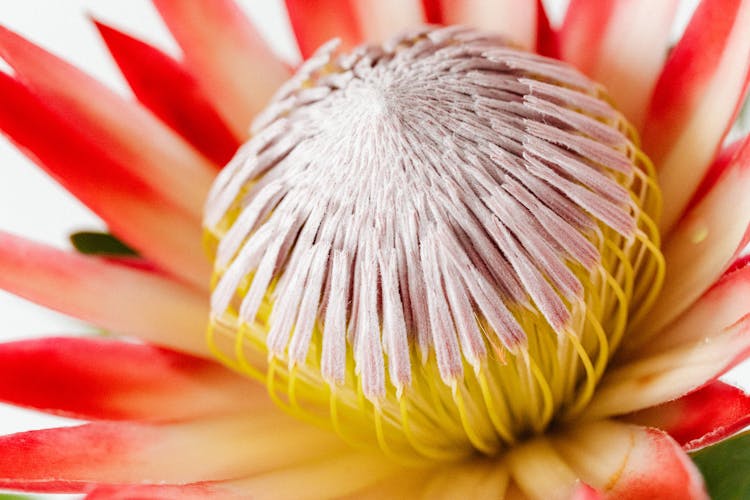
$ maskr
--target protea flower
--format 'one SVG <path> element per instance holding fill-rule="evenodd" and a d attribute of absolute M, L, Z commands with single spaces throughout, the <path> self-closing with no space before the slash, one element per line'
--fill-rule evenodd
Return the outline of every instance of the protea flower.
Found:
<path fill-rule="evenodd" d="M 748 421 L 750 398 L 716 379 L 750 353 L 747 259 L 738 259 L 750 217 L 750 140 L 722 144 L 745 93 L 750 65 L 750 0 L 703 0 L 679 42 L 668 52 L 668 31 L 678 2 L 572 0 L 561 29 L 551 28 L 540 1 L 286 1 L 304 63 L 294 70 L 278 61 L 231 1 L 154 1 L 185 55 L 180 62 L 102 23 L 97 27 L 140 102 L 125 101 L 66 63 L 7 30 L 0 31 L 0 52 L 15 74 L 0 73 L 0 125 L 13 142 L 107 222 L 112 233 L 139 256 L 86 255 L 49 248 L 5 233 L 0 244 L 0 285 L 11 292 L 96 324 L 121 338 L 68 337 L 7 343 L 0 346 L 0 399 L 14 404 L 91 421 L 85 425 L 4 436 L 0 445 L 0 487 L 20 490 L 88 493 L 91 498 L 303 498 L 358 497 L 555 498 L 560 497 L 705 498 L 703 479 L 685 452 L 728 437 Z"/>

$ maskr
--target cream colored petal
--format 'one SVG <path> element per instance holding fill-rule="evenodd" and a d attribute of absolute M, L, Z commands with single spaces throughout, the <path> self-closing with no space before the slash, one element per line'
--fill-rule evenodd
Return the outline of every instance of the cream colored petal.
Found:
<path fill-rule="evenodd" d="M 215 175 L 215 169 L 208 160 L 141 105 L 124 99 L 82 71 L 8 30 L 0 28 L 0 56 L 13 67 L 18 76 L 50 104 L 58 105 L 63 109 L 65 116 L 75 121 L 76 125 L 90 131 L 117 161 L 158 193 L 192 217 L 198 224 L 208 189 Z"/>
<path fill-rule="evenodd" d="M 527 50 L 534 50 L 536 45 L 537 27 L 537 12 L 538 6 L 536 0 L 442 0 L 441 5 L 444 24 L 459 24 L 504 35 L 511 41 Z"/>
<path fill-rule="evenodd" d="M 590 405 L 585 411 L 584 418 L 591 419 L 624 414 L 675 399 L 700 387 L 719 376 L 745 358 L 750 350 L 750 314 L 736 323 L 721 330 L 701 341 L 680 345 L 662 352 L 636 357 L 608 370 L 598 388 Z"/>
<path fill-rule="evenodd" d="M 262 38 L 235 3 L 229 0 L 190 1 L 154 0 L 154 4 L 184 53 L 186 62 L 218 109 L 238 137 L 247 137 L 252 119 L 266 104 L 268 99 L 291 74 L 290 69 L 273 54 Z"/>
<path fill-rule="evenodd" d="M 425 23 L 423 8 L 420 0 L 350 0 L 357 15 L 364 39 L 370 42 L 387 40 L 405 30 L 416 28 Z"/>
<path fill-rule="evenodd" d="M 689 307 L 721 276 L 741 247 L 750 222 L 750 141 L 746 139 L 722 175 L 708 193 L 686 215 L 675 228 L 666 242 L 663 249 L 667 267 L 663 289 L 655 305 L 640 328 L 625 342 L 639 345 L 655 334 Z"/>
<path fill-rule="evenodd" d="M 513 480 L 521 491 L 531 499 L 548 500 L 567 500 L 575 489 L 578 479 L 576 474 L 559 454 L 546 438 L 538 438 L 513 448 L 509 453 L 506 459 L 512 475 Z"/>
<path fill-rule="evenodd" d="M 492 500 L 504 497 L 510 478 L 507 466 L 502 459 L 494 458 L 492 459 L 478 459 L 437 468 L 430 476 L 429 480 L 421 492 L 420 498 L 439 500 L 449 500 L 457 498 L 470 498 L 478 500 Z"/>
<path fill-rule="evenodd" d="M 566 18 L 560 33 L 560 42 L 563 59 L 570 62 L 603 85 L 618 107 L 636 128 L 641 128 L 652 92 L 668 52 L 669 30 L 678 4 L 677 0 L 664 0 L 656 2 L 649 0 L 602 2 L 598 0 L 573 0 L 567 12 Z"/>
<path fill-rule="evenodd" d="M 399 473 L 408 474 L 408 470 L 387 459 L 379 453 L 352 452 L 294 467 L 281 468 L 246 479 L 232 482 L 231 486 L 245 493 L 247 497 L 256 500 L 312 500 L 343 497 L 349 495 L 356 498 L 358 492 Z"/>
<path fill-rule="evenodd" d="M 555 447 L 585 483 L 595 488 L 607 499 L 638 499 L 653 498 L 708 499 L 701 476 L 696 467 L 674 441 L 663 431 L 609 421 L 600 421 L 578 426 L 573 430 L 565 433 L 553 440 Z"/>
<path fill-rule="evenodd" d="M 205 481 L 219 481 L 254 476 L 251 484 L 277 487 L 278 492 L 307 487 L 302 491 L 315 491 L 315 478 L 319 477 L 322 484 L 329 480 L 348 481 L 347 475 L 360 477 L 366 474 L 376 477 L 379 471 L 393 470 L 375 459 L 354 461 L 349 468 L 338 459 L 335 475 L 332 467 L 322 468 L 315 462 L 345 451 L 344 446 L 337 437 L 283 415 L 275 407 L 256 412 L 171 424 L 138 424 L 126 422 L 100 422 L 79 426 L 19 433 L 0 438 L 3 453 L 0 457 L 0 485 L 36 485 L 36 489 L 44 489 L 45 483 L 150 484 L 181 484 Z M 296 475 L 290 473 L 300 467 L 303 473 Z M 301 482 L 284 483 L 291 478 Z M 257 489 L 261 493 L 270 489 Z"/>
<path fill-rule="evenodd" d="M 678 346 L 709 339 L 717 332 L 728 325 L 732 325 L 750 312 L 750 266 L 746 266 L 724 276 L 707 292 L 686 311 L 647 342 L 639 348 L 635 348 L 625 352 L 629 358 L 661 352 Z"/>
<path fill-rule="evenodd" d="M 750 22 L 750 0 L 707 0 L 700 3 L 683 37 L 671 52 L 656 86 L 647 117 L 643 135 L 644 150 L 650 156 L 657 168 L 664 199 L 664 208 L 660 223 L 662 234 L 668 234 L 679 220 L 710 164 L 742 101 L 750 71 L 750 38 L 747 33 Z"/>
<path fill-rule="evenodd" d="M 205 332 L 208 316 L 208 299 L 206 295 L 154 271 L 148 271 L 98 258 L 60 250 L 0 232 L 0 288 L 48 307 L 92 323 L 117 333 L 136 336 L 147 341 L 205 357 L 210 357 L 205 340 Z"/>

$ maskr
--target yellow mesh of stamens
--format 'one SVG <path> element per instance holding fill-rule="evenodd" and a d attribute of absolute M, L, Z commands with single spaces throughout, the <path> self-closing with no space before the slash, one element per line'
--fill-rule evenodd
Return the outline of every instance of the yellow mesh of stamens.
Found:
<path fill-rule="evenodd" d="M 637 139 L 631 126 L 623 120 L 613 124 L 632 139 L 627 152 L 635 167 L 631 178 L 618 174 L 619 182 L 630 190 L 637 231 L 628 239 L 601 224 L 587 237 L 600 251 L 601 261 L 591 272 L 571 263 L 571 268 L 586 290 L 582 303 L 567 304 L 572 314 L 571 323 L 561 336 L 544 321 L 519 305 L 506 304 L 524 330 L 528 342 L 519 353 L 510 352 L 495 341 L 495 337 L 484 318 L 476 318 L 485 338 L 489 354 L 477 369 L 464 361 L 464 378 L 448 383 L 442 381 L 433 352 L 424 363 L 414 345 L 410 354 L 413 382 L 399 394 L 387 375 L 387 394 L 375 403 L 365 399 L 350 349 L 347 353 L 345 383 L 331 388 L 321 377 L 322 324 L 316 325 L 305 362 L 290 367 L 286 360 L 267 356 L 266 339 L 276 283 L 271 283 L 253 324 L 238 321 L 236 300 L 223 315 L 212 319 L 206 338 L 212 351 L 222 363 L 266 384 L 270 395 L 287 413 L 333 431 L 354 446 L 379 448 L 393 459 L 412 464 L 424 461 L 453 461 L 477 452 L 489 455 L 496 454 L 528 436 L 542 432 L 555 422 L 573 418 L 587 406 L 613 352 L 629 329 L 641 319 L 654 300 L 664 276 L 664 261 L 659 249 L 659 234 L 654 220 L 661 210 L 661 198 L 651 163 L 636 146 Z M 244 298 L 254 278 L 251 274 L 241 282 L 236 296 Z M 236 211 L 229 213 L 220 226 L 224 232 L 237 215 Z M 216 246 L 209 235 L 207 246 Z M 222 272 L 218 269 L 214 285 Z"/>

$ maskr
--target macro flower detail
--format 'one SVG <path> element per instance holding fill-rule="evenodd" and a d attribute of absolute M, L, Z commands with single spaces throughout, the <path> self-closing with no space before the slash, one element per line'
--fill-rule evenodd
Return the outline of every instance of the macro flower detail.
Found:
<path fill-rule="evenodd" d="M 245 359 L 231 364 L 240 370 L 268 372 L 267 383 L 297 406 L 315 405 L 314 392 L 331 392 L 332 418 L 355 421 L 370 413 L 373 436 L 387 452 L 449 459 L 479 451 L 494 455 L 523 435 L 544 431 L 557 413 L 570 417 L 584 408 L 632 316 L 642 316 L 657 293 L 664 270 L 654 218 L 660 199 L 650 164 L 634 143 L 628 122 L 606 102 L 601 89 L 569 66 L 513 48 L 501 37 L 459 28 L 420 30 L 336 56 L 331 43 L 313 55 L 283 87 L 255 123 L 252 137 L 219 177 L 208 199 L 205 222 L 217 243 L 212 301 L 212 341 L 229 335 L 228 352 L 239 342 L 266 346 L 272 366 L 251 367 Z"/>
<path fill-rule="evenodd" d="M 667 36 L 679 2 L 571 0 L 561 26 L 550 24 L 541 1 L 285 1 L 303 61 L 293 69 L 278 59 L 231 0 L 153 2 L 182 51 L 180 60 L 99 21 L 94 23 L 136 97 L 122 98 L 74 67 L 5 28 L 0 28 L 0 55 L 13 73 L 0 72 L 0 128 L 16 146 L 101 217 L 127 254 L 66 252 L 0 232 L 0 286 L 20 296 L 95 324 L 116 338 L 63 337 L 0 343 L 0 401 L 87 421 L 80 425 L 0 436 L 0 489 L 84 493 L 89 498 L 707 498 L 707 486 L 687 453 L 727 438 L 748 424 L 750 396 L 716 379 L 750 354 L 749 259 L 740 256 L 750 233 L 750 139 L 726 140 L 746 93 L 750 71 L 750 0 L 702 0 L 675 46 Z"/>

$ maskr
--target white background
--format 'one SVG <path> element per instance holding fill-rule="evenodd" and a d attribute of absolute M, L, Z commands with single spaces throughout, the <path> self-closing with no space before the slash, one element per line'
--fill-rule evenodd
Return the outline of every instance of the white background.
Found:
<path fill-rule="evenodd" d="M 175 55 L 179 52 L 148 0 L 0 0 L 0 24 L 12 29 L 86 70 L 123 95 L 128 95 L 129 91 L 87 17 L 89 15 L 144 39 Z M 0 228 L 58 246 L 67 246 L 67 235 L 76 230 L 104 228 L 101 221 L 51 180 L 0 136 Z M 51 312 L 0 291 L 0 341 L 4 341 L 52 334 L 87 332 L 91 327 L 57 313 Z M 281 0 L 250 0 L 239 2 L 283 58 L 295 62 L 299 57 L 291 36 Z M 0 405 L 0 434 L 57 425 L 67 421 Z M 750 386 L 750 370 L 744 367 L 731 373 L 727 378 L 746 387 Z M 695 0 L 686 0 L 676 30 L 684 25 Z M 558 13 L 566 0 L 553 1 Z M 0 71 L 8 68 L 0 61 Z"/>

